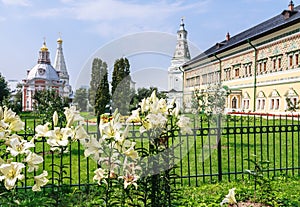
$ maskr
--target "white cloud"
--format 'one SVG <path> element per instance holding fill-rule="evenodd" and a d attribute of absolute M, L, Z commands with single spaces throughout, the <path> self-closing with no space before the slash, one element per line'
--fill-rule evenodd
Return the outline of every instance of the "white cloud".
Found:
<path fill-rule="evenodd" d="M 29 6 L 32 4 L 27 0 L 2 0 L 2 3 L 6 5 L 22 6 Z"/>
<path fill-rule="evenodd" d="M 6 18 L 1 16 L 0 17 L 0 22 L 2 22 L 6 20 Z"/>
<path fill-rule="evenodd" d="M 106 0 L 104 1 L 86 1 L 77 3 L 73 5 L 72 12 L 76 18 L 82 20 L 96 20 L 94 21 L 103 20 L 117 20 L 125 18 L 133 18 L 144 19 L 161 17 L 165 17 L 183 11 L 193 8 L 199 12 L 205 1 L 201 1 L 194 3 L 188 3 L 185 1 L 150 1 L 147 3 L 140 3 L 137 1 L 131 1 L 129 2 L 117 0 Z"/>
<path fill-rule="evenodd" d="M 88 30 L 94 33 L 100 34 L 102 36 L 115 36 L 136 32 L 148 30 L 160 30 L 167 31 L 170 29 L 166 21 L 170 17 L 187 12 L 205 12 L 206 7 L 204 6 L 211 0 L 206 0 L 196 1 L 192 0 L 188 1 L 180 0 L 156 0 L 152 1 L 134 0 L 130 0 L 126 1 L 122 0 L 79 0 L 75 1 L 71 0 L 59 0 L 66 5 L 59 8 L 44 9 L 32 15 L 47 18 L 51 17 L 56 18 L 60 17 L 73 19 L 84 22 L 89 22 L 89 26 Z"/>

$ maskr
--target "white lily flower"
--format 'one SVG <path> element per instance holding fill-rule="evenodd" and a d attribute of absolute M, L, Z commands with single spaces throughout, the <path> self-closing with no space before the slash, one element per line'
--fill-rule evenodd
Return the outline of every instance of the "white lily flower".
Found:
<path fill-rule="evenodd" d="M 0 120 L 2 120 L 4 116 L 3 108 L 0 106 Z"/>
<path fill-rule="evenodd" d="M 46 124 L 42 125 L 40 125 L 36 126 L 35 131 L 36 131 L 36 135 L 34 136 L 39 137 L 43 137 L 47 135 L 45 134 L 49 131 L 49 127 L 50 123 L 47 122 Z"/>
<path fill-rule="evenodd" d="M 167 118 L 160 113 L 156 114 L 148 114 L 146 117 L 146 118 L 151 124 L 151 128 L 165 128 L 165 125 L 167 121 Z M 143 125 L 144 127 L 144 124 Z"/>
<path fill-rule="evenodd" d="M 9 129 L 13 131 L 17 132 L 23 129 L 24 129 L 25 123 L 24 125 L 24 121 L 23 123 L 20 118 L 17 118 L 11 122 L 9 126 Z"/>
<path fill-rule="evenodd" d="M 131 142 L 128 140 L 127 139 L 124 143 L 123 152 L 125 155 L 133 159 L 137 159 L 138 157 L 138 153 L 139 152 L 135 151 L 134 147 L 136 143 L 135 142 Z M 130 144 L 130 146 L 128 149 L 128 145 Z"/>
<path fill-rule="evenodd" d="M 34 176 L 35 185 L 32 188 L 33 191 L 41 191 L 41 188 L 39 188 L 47 184 L 49 180 L 46 177 L 48 176 L 48 172 L 44 170 L 43 173 L 37 176 Z"/>
<path fill-rule="evenodd" d="M 148 111 L 149 109 L 149 100 L 145 98 L 143 99 L 142 100 L 140 104 L 141 108 L 141 113 L 144 113 Z"/>
<path fill-rule="evenodd" d="M 54 130 L 49 131 L 44 135 L 48 137 L 47 143 L 51 146 L 51 150 L 53 151 L 54 150 L 58 147 L 63 146 L 67 146 L 69 142 L 69 137 L 70 139 L 73 135 L 73 133 L 71 129 L 69 128 L 63 128 L 55 127 Z"/>
<path fill-rule="evenodd" d="M 58 114 L 56 110 L 53 115 L 53 125 L 56 126 L 57 126 L 58 122 Z"/>
<path fill-rule="evenodd" d="M 180 129 L 181 133 L 192 134 L 193 132 L 191 128 L 190 127 L 190 118 L 184 116 L 180 116 L 178 121 L 177 124 L 177 125 Z"/>
<path fill-rule="evenodd" d="M 0 131 L 4 131 L 8 129 L 9 125 L 8 123 L 4 122 L 4 120 L 0 120 Z"/>
<path fill-rule="evenodd" d="M 96 174 L 94 175 L 93 180 L 97 181 L 98 184 L 101 185 L 101 181 L 106 178 L 107 178 L 107 172 L 101 168 L 99 168 L 93 172 Z M 106 182 L 105 179 L 104 181 Z"/>
<path fill-rule="evenodd" d="M 158 101 L 158 112 L 163 114 L 167 112 L 168 111 L 167 104 L 166 100 L 162 98 Z"/>
<path fill-rule="evenodd" d="M 124 179 L 124 189 L 125 189 L 130 185 L 134 185 L 136 189 L 138 188 L 137 181 L 139 178 L 139 176 L 135 174 L 133 174 L 126 170 L 126 172 L 124 176 L 118 177 Z"/>
<path fill-rule="evenodd" d="M 100 156 L 100 155 L 103 151 L 102 148 L 102 144 L 103 140 L 100 139 L 99 141 L 95 138 L 91 138 L 88 143 L 85 144 L 86 148 L 84 152 L 85 157 L 90 157 L 88 156 L 93 155 L 93 158 L 97 161 L 99 160 Z"/>
<path fill-rule="evenodd" d="M 76 125 L 75 132 L 73 139 L 74 140 L 78 140 L 85 139 L 89 138 L 89 136 L 85 129 L 84 129 L 82 125 L 78 125 L 77 127 Z"/>
<path fill-rule="evenodd" d="M 28 172 L 33 172 L 34 170 L 38 170 L 38 165 L 42 163 L 44 160 L 42 156 L 36 154 L 36 153 L 29 151 L 26 158 L 25 158 L 24 162 L 26 162 L 28 164 L 29 168 L 28 167 Z"/>
<path fill-rule="evenodd" d="M 9 141 L 9 146 L 7 148 L 7 152 L 8 150 L 11 154 L 11 155 L 15 157 L 16 156 L 20 154 L 24 154 L 27 153 L 29 148 L 35 147 L 35 144 L 33 143 L 33 139 L 29 142 L 25 140 L 21 140 L 21 138 L 17 135 L 15 135 L 13 139 L 12 137 Z"/>
<path fill-rule="evenodd" d="M 100 122 L 100 127 L 99 125 L 100 133 L 103 139 L 107 139 L 114 138 L 118 139 L 121 135 L 120 129 L 122 128 L 122 124 L 118 122 L 119 118 L 119 114 L 118 114 L 114 117 L 116 118 L 111 119 L 110 121 L 106 123 Z"/>
<path fill-rule="evenodd" d="M 14 162 L 12 162 L 8 164 L 2 164 L 0 167 L 0 171 L 2 174 L 2 176 L 0 176 L 0 181 L 4 180 L 4 184 L 6 189 L 9 190 L 13 189 L 15 186 L 15 182 L 16 184 L 17 180 L 22 180 L 24 177 L 24 175 L 21 175 L 21 172 L 24 167 L 25 169 L 25 165 L 22 163 Z"/>
<path fill-rule="evenodd" d="M 141 119 L 139 115 L 141 109 L 139 108 L 137 109 L 132 111 L 132 115 L 129 116 L 126 121 L 128 123 L 133 123 L 140 122 L 141 120 Z"/>
<path fill-rule="evenodd" d="M 65 106 L 65 110 L 64 113 L 66 117 L 67 123 L 66 127 L 70 127 L 72 126 L 74 122 L 78 121 L 82 121 L 85 119 L 80 115 L 79 111 L 77 111 L 75 106 L 71 106 L 70 108 L 66 107 Z"/>
<path fill-rule="evenodd" d="M 169 109 L 173 109 L 174 107 L 174 105 L 176 100 L 175 96 L 169 104 L 168 104 L 167 108 Z"/>
<path fill-rule="evenodd" d="M 158 102 L 158 99 L 156 95 L 156 91 L 154 90 L 149 98 L 152 103 L 154 103 Z"/>
<path fill-rule="evenodd" d="M 3 116 L 3 121 L 7 123 L 9 123 L 13 121 L 18 118 L 19 118 L 16 114 L 16 113 L 12 111 L 13 110 L 6 108 L 8 107 L 4 107 Z"/>
<path fill-rule="evenodd" d="M 172 113 L 171 114 L 176 117 L 178 117 L 179 113 L 180 110 L 178 106 L 176 106 L 172 111 Z"/>
<path fill-rule="evenodd" d="M 235 192 L 234 192 L 236 188 L 232 188 L 231 190 L 230 188 L 228 195 L 226 195 L 222 202 L 220 204 L 221 206 L 225 204 L 226 203 L 230 204 L 231 205 L 236 204 L 237 202 L 235 198 Z"/>

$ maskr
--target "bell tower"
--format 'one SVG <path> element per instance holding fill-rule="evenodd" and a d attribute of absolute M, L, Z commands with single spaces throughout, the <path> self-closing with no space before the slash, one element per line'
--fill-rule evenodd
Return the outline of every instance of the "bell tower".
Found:
<path fill-rule="evenodd" d="M 185 26 L 183 18 L 181 18 L 181 21 L 179 30 L 177 32 L 177 42 L 175 52 L 172 60 L 184 61 L 185 62 L 189 60 L 190 60 L 190 55 L 188 47 L 187 38 L 187 32 L 185 29 L 184 24 Z"/>
<path fill-rule="evenodd" d="M 175 51 L 172 59 L 171 60 L 171 64 L 169 68 L 168 69 L 168 86 L 169 98 L 174 97 L 177 99 L 177 103 L 180 104 L 181 109 L 183 106 L 182 102 L 183 90 L 183 72 L 180 67 L 185 63 L 191 59 L 189 50 L 188 46 L 187 35 L 188 34 L 186 30 L 185 29 L 184 19 L 182 17 L 179 29 L 177 32 L 177 39 Z"/>

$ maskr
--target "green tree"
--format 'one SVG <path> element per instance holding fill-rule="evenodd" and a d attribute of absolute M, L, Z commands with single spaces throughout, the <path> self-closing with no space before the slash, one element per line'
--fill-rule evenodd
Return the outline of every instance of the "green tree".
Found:
<path fill-rule="evenodd" d="M 144 88 L 138 88 L 137 92 L 133 96 L 130 103 L 131 109 L 131 110 L 136 109 L 139 103 L 145 98 L 150 97 L 153 91 L 156 91 L 156 95 L 159 99 L 164 98 L 162 99 L 167 99 L 167 95 L 166 94 L 162 92 L 158 92 L 158 88 L 156 87 L 152 87 L 148 88 L 142 87 Z"/>
<path fill-rule="evenodd" d="M 39 91 L 36 91 L 33 98 L 34 100 L 34 108 L 36 113 L 46 122 L 51 122 L 54 112 L 57 111 L 59 117 L 59 121 L 60 123 L 64 123 L 65 119 L 64 112 L 64 107 L 68 107 L 69 105 L 68 101 L 66 98 L 62 98 L 56 91 L 52 90 L 43 90 Z"/>
<path fill-rule="evenodd" d="M 8 106 L 8 108 L 12 109 L 14 112 L 19 113 L 22 111 L 22 84 L 18 83 L 16 87 L 16 91 L 11 91 L 9 96 L 6 97 L 3 102 L 4 102 L 4 105 Z"/>
<path fill-rule="evenodd" d="M 100 59 L 99 58 L 95 58 L 93 61 L 92 66 L 91 78 L 90 83 L 90 87 L 88 93 L 88 99 L 90 104 L 94 107 L 96 94 L 97 89 L 100 83 L 101 79 L 103 75 L 102 73 L 101 75 L 101 70 L 102 72 L 104 68 L 107 68 L 107 64 Z"/>
<path fill-rule="evenodd" d="M 292 113 L 297 111 L 298 109 L 299 111 L 300 105 L 300 101 L 296 101 L 296 99 L 292 99 L 288 97 L 286 99 L 287 104 L 287 108 L 286 111 L 288 111 Z"/>
<path fill-rule="evenodd" d="M 131 81 L 130 72 L 130 66 L 129 62 L 127 58 L 121 58 L 116 60 L 114 64 L 114 68 L 112 76 L 112 105 L 114 111 L 117 107 L 118 108 L 121 114 L 126 114 L 129 112 L 129 108 L 131 97 L 130 99 L 132 92 L 131 94 L 130 85 Z"/>
<path fill-rule="evenodd" d="M 9 91 L 8 85 L 4 77 L 3 77 L 1 73 L 0 74 L 0 105 L 3 105 L 3 100 L 4 102 L 5 98 L 9 97 L 10 93 L 10 89 Z"/>
<path fill-rule="evenodd" d="M 95 102 L 95 113 L 97 117 L 97 123 L 100 123 L 100 118 L 101 114 L 105 113 L 106 106 L 109 104 L 111 98 L 109 90 L 108 73 L 107 68 L 100 72 L 102 72 L 104 74 L 101 80 L 97 90 Z"/>
<path fill-rule="evenodd" d="M 78 107 L 80 110 L 81 111 L 87 111 L 88 94 L 87 89 L 83 88 L 80 88 L 76 90 L 74 99 L 74 103 L 77 103 Z"/>

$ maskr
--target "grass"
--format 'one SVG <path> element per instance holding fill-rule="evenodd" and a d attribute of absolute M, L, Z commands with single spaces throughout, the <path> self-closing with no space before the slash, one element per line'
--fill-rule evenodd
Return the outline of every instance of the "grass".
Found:
<path fill-rule="evenodd" d="M 246 169 L 253 169 L 254 165 L 244 160 L 253 154 L 257 155 L 259 160 L 270 160 L 269 170 L 265 173 L 271 178 L 279 175 L 296 176 L 300 176 L 300 130 L 293 132 L 288 131 L 288 127 L 295 127 L 299 124 L 299 120 L 284 119 L 284 116 L 279 119 L 274 119 L 259 117 L 247 117 L 230 116 L 222 118 L 222 126 L 231 128 L 227 134 L 222 135 L 221 144 L 222 177 L 223 181 L 232 181 L 250 178 L 244 174 Z M 175 151 L 175 154 L 178 158 L 177 162 L 178 168 L 175 169 L 175 173 L 179 176 L 178 180 L 181 185 L 195 186 L 201 186 L 205 183 L 213 183 L 218 181 L 218 155 L 215 131 L 210 133 L 207 129 L 217 127 L 215 122 L 209 123 L 202 117 L 196 119 L 193 115 L 188 115 L 195 120 L 190 124 L 195 130 L 195 135 L 181 135 L 173 141 L 173 144 L 182 143 Z M 93 183 L 92 179 L 93 173 L 97 166 L 93 160 L 85 158 L 83 154 L 84 149 L 78 142 L 72 143 L 68 153 L 64 154 L 63 159 L 63 163 L 71 167 L 66 169 L 66 177 L 73 177 L 65 182 L 69 185 L 73 185 L 89 183 Z M 50 165 L 52 162 L 56 163 L 60 162 L 59 155 L 52 155 L 49 148 L 46 143 L 38 142 L 36 148 L 37 153 L 43 154 L 45 162 L 43 169 L 48 170 L 51 178 L 52 169 Z M 25 136 L 31 137 L 35 126 L 42 123 L 41 119 L 34 121 L 30 119 L 26 119 L 26 131 Z M 131 132 L 129 137 L 136 137 L 137 146 L 147 146 L 148 140 L 146 134 L 141 135 L 139 132 Z M 96 133 L 98 126 L 87 123 L 86 128 L 88 132 Z M 90 120 L 94 119 L 93 115 L 89 113 L 82 113 L 84 117 Z M 32 185 L 32 181 L 28 180 L 26 185 Z M 282 132 L 278 131 L 283 127 L 287 128 Z M 256 131 L 258 127 L 263 129 L 260 131 Z M 137 128 L 132 126 L 132 130 Z M 203 130 L 207 133 L 203 135 Z"/>
<path fill-rule="evenodd" d="M 236 187 L 236 197 L 238 201 L 258 202 L 273 206 L 300 206 L 300 189 L 299 185 L 300 169 L 300 139 L 299 120 L 286 119 L 282 117 L 278 119 L 274 119 L 259 117 L 245 117 L 229 116 L 222 118 L 222 126 L 230 129 L 228 134 L 222 127 L 223 134 L 221 140 L 222 182 L 218 182 L 218 155 L 215 130 L 208 130 L 216 127 L 216 122 L 201 121 L 204 117 L 194 119 L 191 125 L 194 129 L 194 135 L 182 135 L 177 132 L 178 138 L 172 140 L 174 145 L 181 143 L 175 150 L 175 154 L 178 158 L 178 168 L 174 169 L 175 174 L 179 175 L 177 189 L 180 198 L 178 206 L 218 206 L 230 188 Z M 61 162 L 67 166 L 64 170 L 65 183 L 69 188 L 63 191 L 64 205 L 77 207 L 86 206 L 99 206 L 99 186 L 91 186 L 87 192 L 86 183 L 93 183 L 93 171 L 97 168 L 97 164 L 92 160 L 84 157 L 84 149 L 79 142 L 72 142 L 61 160 L 59 153 L 52 153 L 48 145 L 39 139 L 36 143 L 35 152 L 43 156 L 45 162 L 36 174 L 40 173 L 43 169 L 48 170 L 50 178 L 57 178 L 58 167 L 52 167 L 52 163 L 58 164 Z M 36 193 L 19 188 L 16 194 L 1 192 L 0 201 L 1 206 L 41 206 L 43 202 L 47 207 L 53 204 L 48 202 L 53 194 L 51 188 L 46 188 L 42 193 Z M 260 185 L 255 192 L 253 178 L 243 173 L 247 169 L 253 169 L 254 165 L 244 159 L 252 155 L 256 154 L 258 160 L 270 160 L 270 165 L 264 175 L 269 178 L 268 187 L 263 189 Z M 29 139 L 33 136 L 35 126 L 42 123 L 40 119 L 32 120 L 26 113 L 26 130 L 22 132 L 25 137 Z M 147 146 L 149 140 L 145 133 L 133 132 L 136 126 L 131 126 L 130 137 L 137 140 L 137 146 Z M 88 132 L 97 133 L 97 125 L 87 123 L 86 128 Z M 33 180 L 26 179 L 22 185 L 33 186 Z M 92 114 L 86 113 L 85 118 L 89 120 L 95 120 Z M 57 182 L 53 179 L 49 183 L 48 187 Z M 8 200 L 14 204 L 8 204 Z M 193 119 L 193 115 L 188 115 Z"/>
<path fill-rule="evenodd" d="M 236 188 L 235 193 L 236 193 L 235 197 L 238 202 L 246 201 L 249 203 L 260 203 L 271 206 L 277 207 L 281 206 L 288 207 L 296 207 L 300 206 L 300 191 L 299 178 L 292 178 L 281 176 L 270 180 L 269 186 L 270 191 L 264 191 L 259 187 L 257 190 L 256 197 L 253 197 L 254 193 L 254 184 L 252 180 L 240 180 L 229 182 L 221 182 L 210 184 L 202 184 L 198 187 L 178 186 L 176 190 L 179 196 L 176 207 L 215 207 L 220 206 L 220 203 L 231 188 Z M 33 207 L 50 206 L 58 206 L 53 200 L 54 193 L 49 189 L 47 189 L 43 192 L 35 192 L 22 190 L 18 190 L 18 192 L 12 193 L 2 193 L 0 200 L 0 206 L 6 207 L 13 206 L 29 206 Z M 101 206 L 101 189 L 97 186 L 91 186 L 87 188 L 83 186 L 80 189 L 76 187 L 71 189 L 65 189 L 63 196 L 63 206 L 82 207 Z M 13 204 L 9 204 L 10 201 Z"/>

